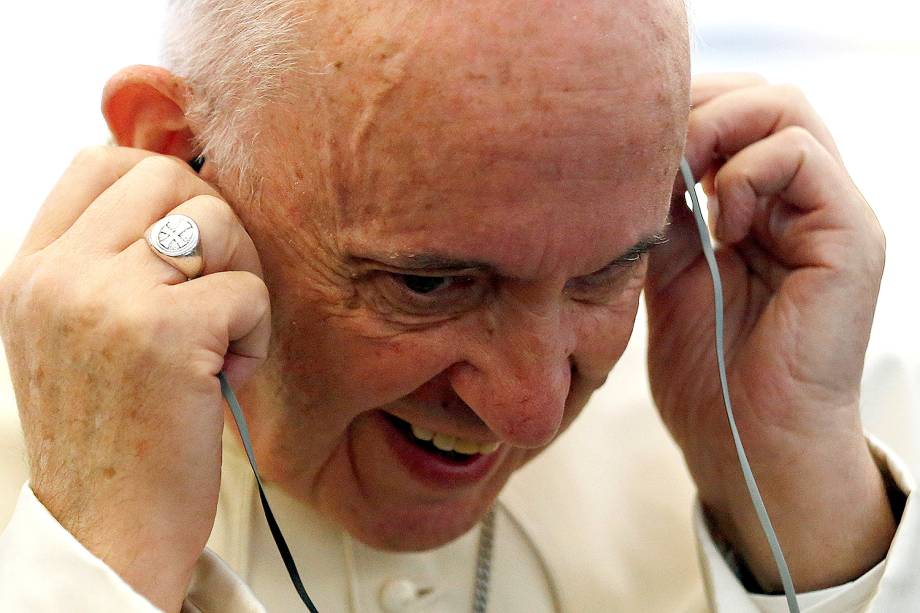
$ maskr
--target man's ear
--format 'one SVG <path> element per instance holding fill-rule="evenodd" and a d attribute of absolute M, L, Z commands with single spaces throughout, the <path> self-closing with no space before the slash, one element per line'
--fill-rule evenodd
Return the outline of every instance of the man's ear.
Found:
<path fill-rule="evenodd" d="M 104 89 L 102 101 L 102 111 L 109 128 L 118 145 L 143 149 L 188 160 L 195 158 L 200 152 L 196 151 L 192 131 L 185 115 L 187 88 L 182 80 L 163 68 L 143 65 L 138 65 L 122 69 L 109 80 Z"/>

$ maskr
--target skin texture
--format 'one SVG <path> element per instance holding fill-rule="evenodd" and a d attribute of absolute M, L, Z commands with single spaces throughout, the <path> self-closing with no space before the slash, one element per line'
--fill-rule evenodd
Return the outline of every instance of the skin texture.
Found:
<path fill-rule="evenodd" d="M 564 8 L 567 24 L 522 45 L 547 17 L 521 18 L 516 11 L 452 6 L 450 21 L 436 14 L 417 16 L 390 38 L 358 53 L 324 56 L 343 65 L 317 95 L 323 121 L 317 126 L 296 124 L 296 130 L 318 129 L 317 140 L 278 157 L 297 160 L 319 150 L 320 158 L 303 162 L 303 183 L 324 186 L 311 204 L 289 198 L 285 185 L 266 184 L 260 211 L 240 211 L 247 228 L 260 246 L 267 283 L 275 296 L 271 354 L 243 398 L 253 414 L 256 447 L 266 474 L 329 514 L 368 544 L 389 549 L 425 549 L 463 534 L 480 518 L 511 473 L 551 441 L 573 419 L 623 351 L 632 328 L 645 261 L 614 270 L 589 288 L 586 278 L 665 225 L 671 185 L 683 140 L 687 102 L 686 51 L 682 38 L 657 56 L 643 57 L 652 35 L 667 26 L 674 35 L 684 26 L 678 16 L 651 26 L 652 32 L 626 41 L 602 36 L 628 19 L 663 20 L 635 7 L 634 14 L 604 10 L 599 2 Z M 501 463 L 484 483 L 445 492 L 431 492 L 395 470 L 371 417 L 382 408 L 416 424 L 477 440 L 506 442 Z M 466 291 L 448 290 L 434 307 L 415 306 L 384 270 L 393 256 L 428 252 L 491 264 L 495 273 L 479 273 Z M 627 63 L 660 77 L 632 91 L 621 85 Z M 341 19 L 362 39 L 362 29 L 380 26 L 346 14 Z M 635 159 L 637 167 L 609 164 L 609 159 Z M 354 82 L 369 84 L 358 93 L 350 92 Z M 581 61 L 579 71 L 559 71 Z M 385 17 L 405 24 L 403 15 Z"/>
<path fill-rule="evenodd" d="M 298 94 L 265 111 L 256 150 L 262 172 L 259 200 L 223 188 L 208 162 L 198 178 L 182 162 L 134 149 L 93 150 L 78 157 L 49 197 L 17 259 L 0 284 L 2 328 L 30 456 L 33 491 L 64 526 L 159 607 L 178 611 L 193 566 L 214 523 L 224 410 L 215 375 L 226 369 L 247 413 L 262 473 L 372 546 L 395 550 L 431 549 L 473 527 L 514 470 L 545 448 L 578 414 L 625 349 L 643 286 L 649 304 L 651 384 L 658 408 L 684 454 L 716 532 L 736 548 L 766 590 L 778 582 L 738 474 L 714 376 L 687 379 L 702 364 L 711 364 L 711 286 L 675 178 L 682 150 L 718 200 L 714 221 L 727 293 L 728 357 L 739 425 L 800 591 L 851 580 L 884 556 L 895 528 L 881 479 L 863 440 L 858 414 L 858 383 L 883 263 L 884 241 L 876 221 L 844 169 L 829 134 L 800 95 L 739 75 L 701 80 L 690 94 L 685 18 L 677 2 L 574 2 L 522 11 L 520 3 L 337 4 L 316 12 L 306 36 L 313 59 L 336 70 L 285 84 Z M 133 67 L 118 74 L 106 88 L 102 108 L 119 144 L 188 159 L 196 156 L 184 110 L 189 94 L 180 80 L 159 68 Z M 433 430 L 502 445 L 487 477 L 473 485 L 434 487 L 416 480 L 396 461 L 381 432 L 384 411 Z M 186 282 L 138 239 L 147 225 L 176 206 L 199 221 L 208 268 L 202 278 Z M 471 270 L 428 270 L 438 289 L 421 295 L 409 291 L 407 266 L 433 255 L 489 265 Z M 670 241 L 648 255 L 607 266 L 666 226 Z M 843 338 L 828 334 L 828 321 L 853 332 Z M 181 345 L 189 361 L 176 362 L 173 347 Z M 94 229 L 102 222 L 110 231 L 101 243 Z"/>

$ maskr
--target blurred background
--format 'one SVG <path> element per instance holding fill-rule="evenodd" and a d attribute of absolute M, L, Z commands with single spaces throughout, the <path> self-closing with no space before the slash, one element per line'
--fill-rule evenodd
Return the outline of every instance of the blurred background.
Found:
<path fill-rule="evenodd" d="M 920 396 L 920 334 L 916 266 L 920 204 L 914 184 L 920 160 L 920 45 L 918 4 L 901 0 L 843 2 L 828 0 L 773 0 L 764 3 L 741 0 L 689 0 L 693 32 L 694 72 L 753 70 L 776 82 L 799 84 L 831 128 L 853 177 L 877 213 L 888 236 L 888 264 L 868 357 L 865 422 L 919 469 L 920 423 L 916 399 L 912 406 L 897 398 Z M 0 147 L 3 223 L 0 227 L 0 266 L 5 268 L 43 199 L 77 149 L 106 141 L 107 131 L 98 109 L 101 89 L 107 78 L 120 67 L 136 63 L 156 63 L 164 1 L 95 0 L 90 2 L 8 3 L 0 26 L 0 59 L 5 84 L 0 100 L 0 115 L 4 120 L 5 145 Z M 635 386 L 643 369 L 644 321 L 642 317 L 627 355 L 600 398 L 620 397 L 623 384 Z M 16 409 L 0 387 L 0 416 L 12 420 Z M 0 384 L 8 387 L 3 367 Z"/>

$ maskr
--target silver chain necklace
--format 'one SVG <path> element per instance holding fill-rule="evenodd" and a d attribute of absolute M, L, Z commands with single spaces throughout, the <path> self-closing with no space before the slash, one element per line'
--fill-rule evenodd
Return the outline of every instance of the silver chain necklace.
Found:
<path fill-rule="evenodd" d="M 493 507 L 487 512 L 482 521 L 479 537 L 472 609 L 473 613 L 485 613 L 489 594 L 495 526 L 495 512 Z"/>

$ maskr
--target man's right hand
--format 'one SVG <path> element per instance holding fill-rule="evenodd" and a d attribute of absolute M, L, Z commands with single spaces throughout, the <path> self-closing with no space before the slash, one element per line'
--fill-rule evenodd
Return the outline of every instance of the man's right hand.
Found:
<path fill-rule="evenodd" d="M 214 521 L 219 488 L 224 404 L 216 375 L 223 369 L 234 387 L 240 386 L 265 359 L 270 331 L 269 299 L 255 246 L 229 205 L 182 161 L 133 149 L 100 146 L 80 153 L 43 205 L 18 254 L 0 282 L 0 323 L 30 461 L 31 487 L 37 497 L 69 532 L 155 605 L 170 612 L 180 609 L 194 566 L 207 541 Z M 202 277 L 190 281 L 153 253 L 142 236 L 148 225 L 172 212 L 184 213 L 198 222 L 205 265 Z"/>

